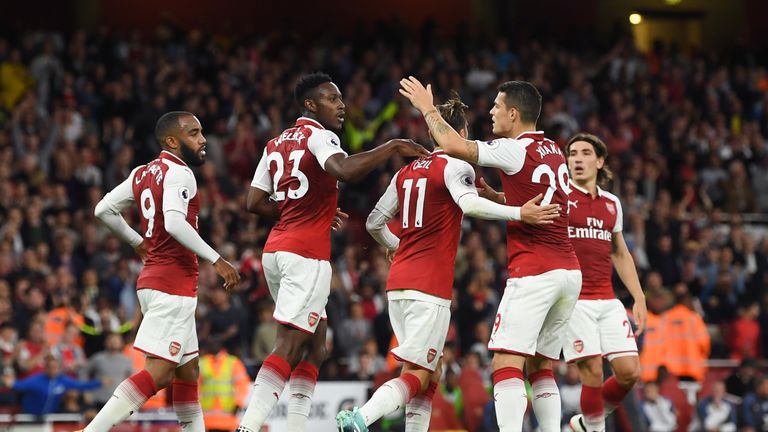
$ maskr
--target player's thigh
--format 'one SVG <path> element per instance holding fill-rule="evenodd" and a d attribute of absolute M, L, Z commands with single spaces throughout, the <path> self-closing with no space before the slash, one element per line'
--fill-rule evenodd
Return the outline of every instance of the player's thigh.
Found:
<path fill-rule="evenodd" d="M 545 274 L 549 277 L 548 282 L 559 287 L 559 292 L 556 300 L 546 315 L 537 342 L 537 353 L 544 357 L 555 361 L 559 359 L 561 350 L 566 339 L 566 330 L 569 319 L 577 302 L 581 287 L 581 270 L 556 270 Z"/>
<path fill-rule="evenodd" d="M 393 328 L 398 327 L 396 335 L 398 339 L 398 346 L 392 350 L 393 355 L 397 358 L 417 367 L 430 371 L 434 371 L 441 356 L 450 322 L 450 307 L 419 300 L 400 299 L 389 301 L 390 307 L 394 307 L 396 311 L 394 315 L 390 313 L 390 318 L 396 317 L 398 323 L 393 322 Z"/>
<path fill-rule="evenodd" d="M 582 360 L 594 356 L 601 356 L 603 352 L 601 346 L 599 325 L 598 323 L 599 315 L 598 304 L 599 300 L 578 300 L 572 312 L 566 328 L 566 337 L 563 346 L 563 352 L 565 360 L 569 363 Z"/>
<path fill-rule="evenodd" d="M 552 278 L 546 273 L 541 275 L 509 279 L 500 302 L 488 346 L 490 351 L 528 356 L 535 355 L 537 339 L 547 313 L 557 299 L 559 291 L 559 286 L 552 282 Z"/>
<path fill-rule="evenodd" d="M 314 333 L 320 320 L 323 316 L 325 307 L 330 293 L 331 267 L 328 261 L 305 258 L 289 252 L 276 252 L 276 262 L 281 275 L 274 316 L 279 323 L 291 326 L 309 333 Z"/>
<path fill-rule="evenodd" d="M 634 334 L 631 323 L 621 302 L 617 299 L 613 299 L 605 302 L 603 306 L 603 312 L 600 317 L 599 324 L 601 343 L 603 350 L 603 354 L 610 361 L 616 358 L 627 356 L 636 356 L 638 350 Z"/>
<path fill-rule="evenodd" d="M 164 359 L 173 363 L 179 364 L 183 361 L 184 354 L 192 353 L 196 355 L 198 349 L 194 317 L 197 299 L 193 297 L 171 295 L 160 291 L 148 289 L 142 289 L 137 292 L 140 299 L 146 306 L 143 312 L 144 316 L 136 335 L 134 347 L 148 355 Z"/>

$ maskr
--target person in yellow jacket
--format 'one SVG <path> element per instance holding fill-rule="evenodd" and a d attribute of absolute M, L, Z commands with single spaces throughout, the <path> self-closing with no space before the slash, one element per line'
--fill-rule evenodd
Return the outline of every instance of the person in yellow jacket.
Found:
<path fill-rule="evenodd" d="M 243 364 L 237 356 L 230 354 L 215 343 L 211 343 L 209 351 L 199 359 L 199 388 L 200 402 L 204 415 L 205 426 L 207 431 L 231 431 L 237 429 L 239 424 L 237 413 L 238 408 L 244 407 L 247 402 L 251 381 Z"/>
<path fill-rule="evenodd" d="M 669 372 L 684 380 L 691 379 L 699 383 L 703 383 L 707 370 L 706 362 L 710 353 L 710 337 L 702 317 L 693 308 L 691 297 L 685 284 L 678 284 L 675 288 L 676 304 L 662 315 L 662 331 L 666 337 L 665 349 L 662 364 L 666 366 Z"/>

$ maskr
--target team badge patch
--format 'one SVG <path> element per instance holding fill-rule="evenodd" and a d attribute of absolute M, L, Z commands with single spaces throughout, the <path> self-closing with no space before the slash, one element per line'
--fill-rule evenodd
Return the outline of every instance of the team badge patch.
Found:
<path fill-rule="evenodd" d="M 169 352 L 171 356 L 175 356 L 180 352 L 181 348 L 181 344 L 175 341 L 172 341 L 169 346 Z"/>
<path fill-rule="evenodd" d="M 315 326 L 319 318 L 319 314 L 315 312 L 310 312 L 308 316 L 308 323 L 310 326 L 311 327 Z"/>
<path fill-rule="evenodd" d="M 437 352 L 434 348 L 432 348 L 428 350 L 427 357 L 427 362 L 430 363 L 435 359 Z"/>
<path fill-rule="evenodd" d="M 582 340 L 575 340 L 573 344 L 575 349 L 577 353 L 581 353 L 582 352 L 584 348 L 584 344 Z"/>
<path fill-rule="evenodd" d="M 617 214 L 616 213 L 616 208 L 614 204 L 612 203 L 606 203 L 606 207 L 609 213 L 610 213 L 613 215 Z"/>

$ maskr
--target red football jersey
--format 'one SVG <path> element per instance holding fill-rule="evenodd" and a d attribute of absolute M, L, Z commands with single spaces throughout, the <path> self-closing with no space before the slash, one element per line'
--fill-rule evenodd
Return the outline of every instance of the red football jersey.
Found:
<path fill-rule="evenodd" d="M 478 165 L 501 168 L 501 179 L 507 205 L 521 206 L 540 193 L 545 194 L 541 204 L 559 204 L 561 208 L 560 217 L 556 218 L 553 224 L 531 225 L 518 221 L 507 222 L 508 273 L 511 279 L 541 274 L 556 269 L 575 270 L 581 268 L 568 237 L 568 212 L 567 199 L 570 192 L 569 175 L 566 161 L 562 152 L 556 143 L 544 137 L 543 132 L 525 132 L 515 139 L 503 138 L 488 142 L 478 141 Z"/>
<path fill-rule="evenodd" d="M 325 161 L 332 155 L 345 152 L 340 148 L 340 141 L 336 134 L 323 128 L 321 124 L 312 119 L 303 117 L 298 119 L 294 127 L 287 129 L 279 136 L 271 140 L 267 144 L 251 185 L 270 193 L 280 207 L 280 219 L 271 230 L 263 252 L 291 252 L 309 259 L 330 260 L 330 240 L 331 224 L 336 213 L 338 197 L 337 179 L 324 170 Z"/>
<path fill-rule="evenodd" d="M 598 194 L 594 199 L 589 192 L 575 184 L 571 183 L 572 191 L 568 199 L 568 204 L 570 211 L 568 233 L 582 268 L 582 289 L 579 298 L 591 300 L 598 299 L 611 299 L 615 298 L 612 285 L 612 239 L 614 234 L 622 231 L 623 217 L 622 209 L 619 199 L 614 195 L 598 188 Z"/>
<path fill-rule="evenodd" d="M 386 290 L 413 289 L 444 299 L 451 300 L 454 277 L 454 264 L 461 230 L 462 212 L 457 203 L 460 197 L 466 194 L 477 194 L 474 184 L 474 171 L 466 162 L 446 156 L 441 150 L 427 157 L 414 161 L 400 170 L 395 176 L 387 191 L 377 205 L 377 209 L 391 217 L 399 208 L 402 228 L 399 246 L 389 273 Z M 396 208 L 387 208 L 386 202 L 393 202 L 396 193 Z"/>
<path fill-rule="evenodd" d="M 165 230 L 164 211 L 172 209 L 186 213 L 186 219 L 194 228 L 198 229 L 199 196 L 193 172 L 183 161 L 171 153 L 163 151 L 158 158 L 136 170 L 133 175 L 132 182 L 134 200 L 138 205 L 142 228 L 142 233 L 147 251 L 147 258 L 137 281 L 137 289 L 149 288 L 175 295 L 195 297 L 197 293 L 198 269 L 198 259 L 196 254 L 182 245 Z"/>

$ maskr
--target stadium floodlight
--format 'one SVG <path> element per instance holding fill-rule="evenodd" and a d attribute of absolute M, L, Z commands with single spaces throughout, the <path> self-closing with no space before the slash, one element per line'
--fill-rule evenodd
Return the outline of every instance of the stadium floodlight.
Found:
<path fill-rule="evenodd" d="M 642 21 L 642 17 L 643 16 L 638 13 L 631 13 L 629 16 L 629 22 L 634 25 L 639 25 Z"/>

